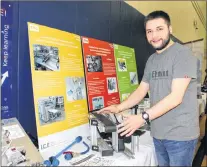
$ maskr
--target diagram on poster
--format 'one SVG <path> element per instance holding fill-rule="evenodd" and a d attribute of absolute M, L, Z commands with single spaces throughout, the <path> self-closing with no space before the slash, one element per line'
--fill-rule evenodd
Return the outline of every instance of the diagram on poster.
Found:
<path fill-rule="evenodd" d="M 85 83 L 83 61 L 82 56 L 81 39 L 78 35 L 70 33 L 44 26 L 32 23 L 28 23 L 28 29 L 30 53 L 31 68 L 34 100 L 37 131 L 40 151 L 45 150 L 45 145 L 48 147 L 54 145 L 55 142 L 61 143 L 70 138 L 69 131 L 74 128 L 84 125 L 88 123 L 88 109 L 86 97 Z M 97 60 L 95 60 L 96 64 Z"/>
<path fill-rule="evenodd" d="M 128 97 L 138 86 L 138 76 L 136 62 L 134 49 L 128 47 L 115 44 L 114 45 L 114 51 L 116 62 L 116 67 L 118 82 L 119 91 L 121 100 L 119 101 L 123 101 L 128 98 Z"/>
<path fill-rule="evenodd" d="M 68 101 L 72 101 L 86 99 L 85 85 L 85 81 L 84 77 L 67 77 L 66 80 L 66 89 L 67 99 Z"/>
<path fill-rule="evenodd" d="M 85 37 L 82 37 L 82 43 L 84 60 L 86 76 L 86 77 L 88 96 L 89 109 L 90 111 L 102 108 L 111 105 L 120 103 L 117 81 L 116 70 L 115 62 L 113 45 L 112 44 L 107 42 L 94 39 Z"/>

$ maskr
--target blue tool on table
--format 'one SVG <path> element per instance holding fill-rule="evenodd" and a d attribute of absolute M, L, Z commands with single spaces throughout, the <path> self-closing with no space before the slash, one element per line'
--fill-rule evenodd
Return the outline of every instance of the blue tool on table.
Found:
<path fill-rule="evenodd" d="M 77 143 L 80 143 L 82 141 L 82 137 L 81 136 L 77 136 L 79 137 L 75 137 L 77 138 L 69 145 L 61 151 L 55 156 L 52 156 L 48 159 L 50 160 L 45 160 L 44 163 L 44 165 L 49 166 L 58 166 L 59 164 L 59 159 L 58 161 L 59 156 L 60 156 L 66 151 L 70 148 Z"/>
<path fill-rule="evenodd" d="M 62 153 L 66 155 L 64 157 L 65 159 L 66 160 L 70 160 L 74 157 L 75 157 L 86 154 L 88 151 L 89 153 L 90 148 L 88 144 L 83 141 L 83 144 L 88 148 L 84 151 L 79 153 L 70 151 L 69 151 Z"/>

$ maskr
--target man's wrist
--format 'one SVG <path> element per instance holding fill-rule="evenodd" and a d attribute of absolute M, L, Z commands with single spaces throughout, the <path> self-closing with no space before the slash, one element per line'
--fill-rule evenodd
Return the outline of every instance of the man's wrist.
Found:
<path fill-rule="evenodd" d="M 116 105 L 117 110 L 118 108 L 118 113 L 122 111 L 121 106 L 120 105 Z"/>
<path fill-rule="evenodd" d="M 142 114 L 137 114 L 139 115 L 135 115 L 137 116 L 139 121 L 141 121 L 141 126 L 143 126 L 144 125 L 146 121 L 142 118 Z"/>
<path fill-rule="evenodd" d="M 148 113 L 144 111 L 144 112 L 141 113 L 143 121 L 147 123 L 148 124 L 150 124 L 149 114 Z"/>
<path fill-rule="evenodd" d="M 152 119 L 152 113 L 151 115 L 152 111 L 151 113 L 151 108 L 147 110 L 144 112 L 148 113 L 149 117 L 149 121 L 153 120 Z"/>

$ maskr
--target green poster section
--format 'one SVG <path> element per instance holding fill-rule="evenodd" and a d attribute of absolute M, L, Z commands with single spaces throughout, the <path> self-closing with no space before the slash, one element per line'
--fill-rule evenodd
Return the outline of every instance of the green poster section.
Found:
<path fill-rule="evenodd" d="M 114 51 L 116 63 L 116 69 L 118 80 L 118 84 L 120 95 L 120 101 L 124 101 L 138 86 L 138 76 L 136 64 L 135 53 L 134 49 L 128 47 L 115 44 L 114 45 Z"/>

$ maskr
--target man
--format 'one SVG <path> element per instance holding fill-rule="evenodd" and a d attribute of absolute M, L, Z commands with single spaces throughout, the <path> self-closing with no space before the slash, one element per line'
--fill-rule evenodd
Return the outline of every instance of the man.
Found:
<path fill-rule="evenodd" d="M 126 116 L 123 122 L 119 126 L 119 132 L 121 136 L 125 135 L 128 136 L 132 135 L 134 131 L 147 122 L 151 121 L 151 133 L 152 134 L 159 166 L 191 166 L 195 149 L 199 135 L 199 115 L 197 107 L 197 89 L 196 82 L 197 60 L 188 48 L 172 41 L 170 37 L 172 30 L 168 14 L 162 11 L 156 11 L 149 14 L 145 19 L 145 23 L 146 35 L 148 42 L 152 45 L 156 52 L 150 56 L 147 62 L 142 80 L 139 86 L 125 101 L 118 105 L 110 106 L 102 109 L 97 113 L 118 113 L 131 107 L 139 103 L 144 98 L 148 91 L 150 91 L 150 98 L 151 108 L 141 114 Z"/>

